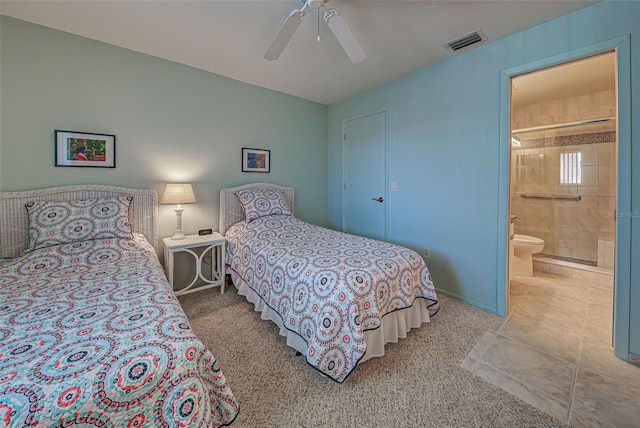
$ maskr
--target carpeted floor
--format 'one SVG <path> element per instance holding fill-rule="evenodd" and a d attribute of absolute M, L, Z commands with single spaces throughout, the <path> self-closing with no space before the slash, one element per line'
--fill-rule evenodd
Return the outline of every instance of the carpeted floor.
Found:
<path fill-rule="evenodd" d="M 224 295 L 208 290 L 180 297 L 180 301 L 197 335 L 217 358 L 228 381 L 240 404 L 240 412 L 233 427 L 481 427 L 551 427 L 562 426 L 558 421 L 460 367 L 460 363 L 497 318 L 497 316 L 440 294 L 441 310 L 429 323 L 411 331 L 406 339 L 386 346 L 386 355 L 366 362 L 356 368 L 342 385 L 322 376 L 286 345 L 273 323 L 261 320 L 251 304 L 237 294 L 232 285 Z"/>

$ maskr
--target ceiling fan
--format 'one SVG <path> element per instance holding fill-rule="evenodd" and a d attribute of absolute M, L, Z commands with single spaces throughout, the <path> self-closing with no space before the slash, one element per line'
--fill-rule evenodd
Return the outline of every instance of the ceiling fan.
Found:
<path fill-rule="evenodd" d="M 319 10 L 321 8 L 325 10 L 324 21 L 330 29 L 347 55 L 353 63 L 361 63 L 367 56 L 353 34 L 340 14 L 336 9 L 327 9 L 326 4 L 331 0 L 301 0 L 305 3 L 301 9 L 295 9 L 290 13 L 266 52 L 263 58 L 269 61 L 277 60 L 285 48 L 295 32 L 305 17 L 307 8 Z"/>

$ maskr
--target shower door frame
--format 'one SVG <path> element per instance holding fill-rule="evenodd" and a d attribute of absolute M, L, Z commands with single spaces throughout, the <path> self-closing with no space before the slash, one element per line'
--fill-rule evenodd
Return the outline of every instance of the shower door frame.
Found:
<path fill-rule="evenodd" d="M 503 70 L 500 77 L 500 140 L 499 209 L 498 266 L 498 281 L 497 306 L 499 316 L 506 316 L 508 306 L 509 274 L 508 270 L 509 226 L 509 210 L 511 122 L 510 114 L 512 77 L 540 70 L 611 51 L 615 52 L 617 111 L 617 157 L 616 212 L 631 212 L 631 61 L 630 36 L 626 35 L 559 54 Z M 631 220 L 628 216 L 616 219 L 615 230 L 614 299 L 613 306 L 613 346 L 616 357 L 629 362 L 630 331 L 631 277 Z"/>

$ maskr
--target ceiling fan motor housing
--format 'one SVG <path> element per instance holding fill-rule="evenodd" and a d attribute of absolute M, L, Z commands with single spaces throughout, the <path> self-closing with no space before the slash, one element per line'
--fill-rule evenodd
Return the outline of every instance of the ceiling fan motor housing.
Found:
<path fill-rule="evenodd" d="M 330 0 L 300 0 L 305 2 L 304 6 L 300 9 L 295 9 L 290 13 L 264 55 L 264 59 L 271 61 L 277 60 L 301 23 L 305 15 L 305 9 L 310 8 L 318 10 L 321 8 L 325 9 L 324 20 L 327 25 L 353 64 L 362 62 L 366 58 L 366 54 L 347 25 L 345 21 L 337 10 L 333 9 L 327 9 L 325 5 Z M 318 24 L 319 26 L 320 15 L 318 12 Z M 319 32 L 317 41 L 319 41 Z"/>
<path fill-rule="evenodd" d="M 307 0 L 307 4 L 309 7 L 314 9 L 318 9 L 328 2 L 328 0 Z"/>

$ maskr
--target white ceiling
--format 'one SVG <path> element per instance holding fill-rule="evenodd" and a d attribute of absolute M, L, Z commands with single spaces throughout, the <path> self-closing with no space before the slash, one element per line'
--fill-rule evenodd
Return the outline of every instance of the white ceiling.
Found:
<path fill-rule="evenodd" d="M 514 106 L 519 106 L 557 99 L 573 97 L 580 95 L 615 89 L 616 79 L 615 73 L 616 69 L 615 53 L 610 52 L 572 62 L 515 77 L 512 81 L 513 92 L 512 97 Z"/>
<path fill-rule="evenodd" d="M 592 4 L 597 1 L 567 0 L 550 1 L 544 0 L 471 1 L 333 0 L 329 6 L 338 9 L 367 54 L 365 61 L 359 64 L 352 64 L 324 23 L 320 26 L 321 42 L 316 41 L 317 23 L 315 11 L 310 11 L 278 61 L 268 62 L 261 58 L 291 10 L 302 6 L 299 0 L 277 1 L 264 0 L 252 1 L 167 1 L 149 0 L 127 1 L 61 1 L 1 0 L 0 13 L 13 17 L 181 63 L 242 81 L 326 104 L 331 104 L 452 56 L 442 45 L 479 28 L 493 41 Z"/>

